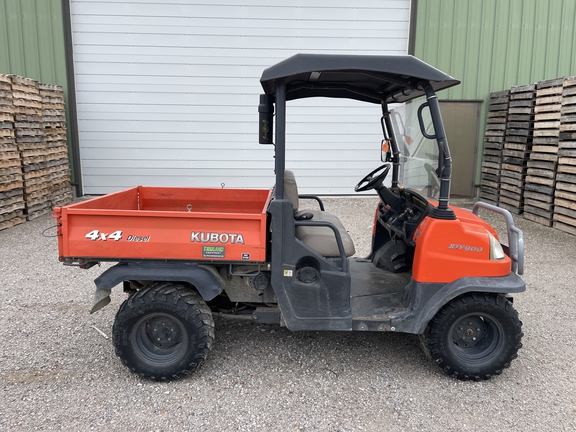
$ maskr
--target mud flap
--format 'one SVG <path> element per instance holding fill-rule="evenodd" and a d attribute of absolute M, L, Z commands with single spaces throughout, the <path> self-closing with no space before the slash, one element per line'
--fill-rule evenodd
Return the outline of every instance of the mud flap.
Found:
<path fill-rule="evenodd" d="M 93 304 L 89 314 L 92 314 L 101 309 L 110 303 L 111 299 L 110 300 L 111 289 L 96 289 L 94 296 Z"/>

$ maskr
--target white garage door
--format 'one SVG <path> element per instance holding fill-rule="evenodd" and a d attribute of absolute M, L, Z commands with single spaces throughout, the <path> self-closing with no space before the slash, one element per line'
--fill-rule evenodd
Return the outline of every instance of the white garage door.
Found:
<path fill-rule="evenodd" d="M 71 12 L 83 187 L 85 194 L 102 194 L 137 185 L 229 187 L 267 187 L 273 184 L 273 149 L 258 144 L 258 95 L 263 92 L 258 81 L 262 70 L 298 52 L 358 54 L 406 54 L 408 43 L 410 0 L 295 0 L 288 2 L 272 0 L 206 0 L 71 0 Z M 295 171 L 302 193 L 351 194 L 356 182 L 379 164 L 380 107 L 346 101 L 316 99 L 289 104 L 287 123 L 287 166 Z"/>

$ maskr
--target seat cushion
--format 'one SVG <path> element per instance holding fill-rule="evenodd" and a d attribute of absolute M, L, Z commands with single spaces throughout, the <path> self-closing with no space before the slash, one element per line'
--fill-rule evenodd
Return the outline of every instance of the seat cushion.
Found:
<path fill-rule="evenodd" d="M 298 210 L 299 206 L 299 201 L 298 190 L 296 180 L 293 172 L 289 170 L 285 170 L 284 175 L 284 191 L 285 197 L 289 199 L 292 202 L 295 214 Z"/>
<path fill-rule="evenodd" d="M 296 237 L 306 245 L 321 255 L 327 257 L 339 257 L 340 253 L 334 232 L 331 228 L 325 227 L 303 226 L 296 226 Z M 339 230 L 345 251 L 346 256 L 352 256 L 355 252 L 355 248 L 352 239 L 338 218 L 333 214 L 325 211 L 313 210 L 307 210 L 305 211 L 313 214 L 311 221 L 319 221 L 330 222 Z"/>

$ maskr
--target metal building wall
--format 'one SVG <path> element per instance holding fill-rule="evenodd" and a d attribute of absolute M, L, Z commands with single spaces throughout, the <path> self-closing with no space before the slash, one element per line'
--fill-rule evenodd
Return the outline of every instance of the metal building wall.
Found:
<path fill-rule="evenodd" d="M 258 80 L 264 69 L 298 52 L 364 54 L 406 54 L 408 44 L 410 0 L 360 0 L 353 3 L 347 0 L 294 0 L 290 1 L 240 0 L 70 0 L 80 155 L 82 164 L 82 185 L 84 194 L 102 194 L 140 184 L 160 186 L 231 187 L 269 187 L 274 183 L 272 146 L 258 145 L 258 95 L 263 91 Z M 352 194 L 354 184 L 380 163 L 380 106 L 345 101 L 315 99 L 290 102 L 288 109 L 287 144 L 287 166 L 295 172 L 301 193 Z"/>
<path fill-rule="evenodd" d="M 0 0 L 0 73 L 20 75 L 31 78 L 43 83 L 56 84 L 63 87 L 66 100 L 68 100 L 68 85 L 66 68 L 62 0 Z"/>
<path fill-rule="evenodd" d="M 461 80 L 461 85 L 439 94 L 439 98 L 456 100 L 469 99 L 488 99 L 489 93 L 520 85 L 558 77 L 576 75 L 576 50 L 574 44 L 576 36 L 576 0 L 417 0 L 416 32 L 414 54 L 418 57 Z M 479 144 L 483 142 L 484 130 L 487 108 L 486 102 L 481 112 Z M 481 149 L 478 150 L 476 184 L 480 182 Z"/>

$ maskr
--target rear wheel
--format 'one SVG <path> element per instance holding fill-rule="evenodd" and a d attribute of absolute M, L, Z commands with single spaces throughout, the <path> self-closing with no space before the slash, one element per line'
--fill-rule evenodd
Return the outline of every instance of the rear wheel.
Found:
<path fill-rule="evenodd" d="M 475 380 L 488 379 L 495 375 L 501 374 L 503 369 L 509 367 L 511 361 L 517 357 L 517 351 L 521 348 L 522 324 L 510 301 L 501 295 L 491 294 L 466 294 L 451 301 L 438 312 L 428 325 L 424 333 L 420 337 L 427 355 L 447 374 L 463 380 Z"/>
<path fill-rule="evenodd" d="M 214 324 L 210 310 L 197 292 L 181 284 L 160 282 L 141 289 L 126 300 L 118 311 L 113 328 L 113 340 L 117 355 L 131 370 L 147 378 L 157 380 L 172 380 L 195 371 L 205 359 L 211 349 L 214 338 Z"/>

